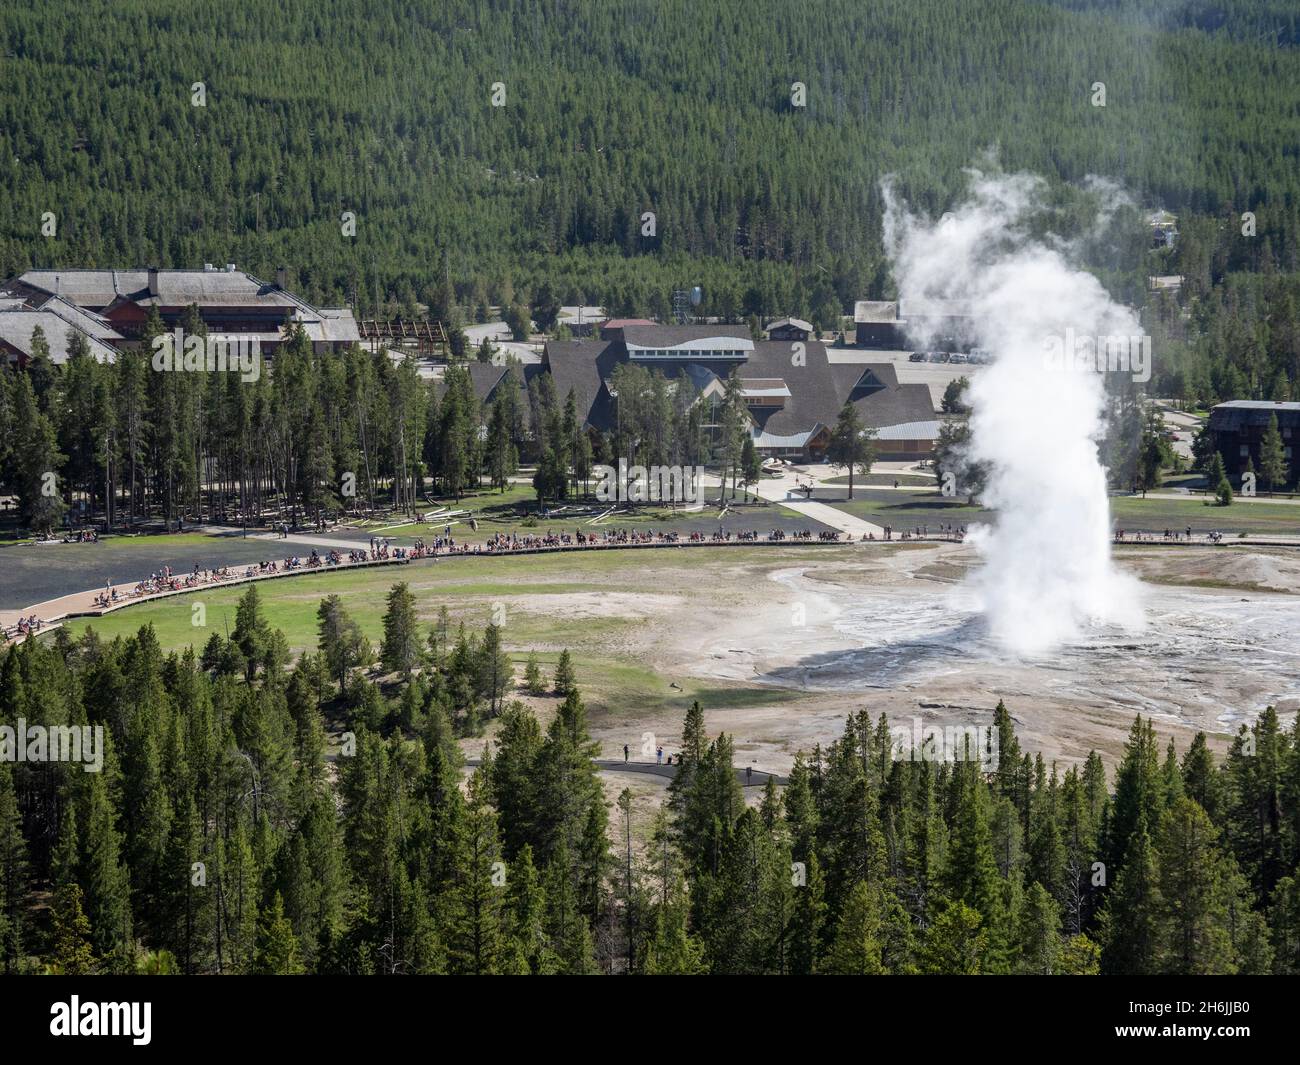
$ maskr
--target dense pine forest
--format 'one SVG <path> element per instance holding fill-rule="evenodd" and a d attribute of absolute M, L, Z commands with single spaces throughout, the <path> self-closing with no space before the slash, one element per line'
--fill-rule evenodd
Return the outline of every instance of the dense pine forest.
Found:
<path fill-rule="evenodd" d="M 1277 0 L 1215 5 L 1193 0 L 1152 3 L 896 0 L 791 5 L 781 0 L 550 2 L 535 0 L 286 3 L 56 0 L 8 5 L 0 17 L 4 57 L 0 149 L 6 160 L 0 204 L 0 274 L 35 265 L 193 265 L 233 261 L 265 277 L 286 263 L 293 286 L 318 303 L 433 303 L 441 264 L 449 261 L 462 305 L 502 304 L 548 280 L 569 303 L 581 298 L 616 312 L 664 310 L 673 285 L 703 282 L 708 312 L 837 313 L 890 285 L 880 237 L 880 177 L 892 173 L 907 201 L 935 213 L 948 208 L 966 168 L 992 148 L 1005 166 L 1076 184 L 1092 173 L 1120 180 L 1140 205 L 1219 222 L 1247 209 L 1260 217 L 1254 253 L 1296 269 L 1300 198 L 1297 15 Z M 356 237 L 342 236 L 342 212 L 357 214 Z M 1106 107 L 1092 106 L 1093 83 L 1105 83 Z M 55 236 L 41 234 L 43 212 L 57 216 Z M 655 234 L 642 236 L 644 211 L 656 214 Z"/>
<path fill-rule="evenodd" d="M 340 0 L 283 4 L 57 0 L 0 11 L 4 59 L 0 100 L 0 276 L 34 266 L 189 266 L 232 261 L 267 278 L 285 264 L 291 287 L 318 303 L 407 316 L 425 308 L 454 327 L 489 310 L 588 302 L 614 313 L 667 315 L 673 287 L 702 283 L 705 313 L 730 319 L 795 313 L 830 331 L 858 299 L 894 293 L 881 236 L 881 178 L 890 174 L 907 203 L 936 215 L 960 196 L 965 168 L 989 160 L 1046 176 L 1060 200 L 1052 226 L 1070 235 L 1084 224 L 1072 188 L 1099 174 L 1122 185 L 1133 206 L 1117 215 L 1111 239 L 1090 248 L 1090 264 L 1119 298 L 1144 309 L 1158 352 L 1153 390 L 1196 406 L 1230 398 L 1295 398 L 1300 380 L 1300 68 L 1296 12 L 1278 0 L 1219 5 L 1199 0 L 996 0 L 987 4 L 897 0 L 790 5 L 781 0 L 546 2 L 458 0 L 434 4 Z M 1143 213 L 1158 206 L 1179 217 L 1175 246 L 1152 249 Z M 1147 275 L 1184 275 L 1178 293 L 1148 294 Z M 343 212 L 355 214 L 355 235 L 343 235 Z M 1096 82 L 1105 85 L 1105 107 L 1094 106 Z"/>
<path fill-rule="evenodd" d="M 900 759 L 885 716 L 851 715 L 838 741 L 799 756 L 784 790 L 770 782 L 758 802 L 745 803 L 727 735 L 707 735 L 699 703 L 685 712 L 677 774 L 647 840 L 632 841 L 630 793 L 609 805 L 594 767 L 579 682 L 566 652 L 548 680 L 532 660 L 518 688 L 495 625 L 470 635 L 443 616 L 429 629 L 417 625 L 411 593 L 400 583 L 390 593 L 377 657 L 336 596 L 320 603 L 319 648 L 291 665 L 283 636 L 266 624 L 255 587 L 243 595 L 233 631 L 212 636 L 203 653 L 163 654 L 151 627 L 111 643 L 67 633 L 8 649 L 0 666 L 0 724 L 103 726 L 106 750 L 102 773 L 64 762 L 0 762 L 0 952 L 6 972 L 364 973 L 1179 974 L 1300 973 L 1300 737 L 1267 709 L 1217 763 L 1201 733 L 1181 756 L 1139 717 L 1111 782 L 1098 754 L 1065 771 L 1019 748 L 1009 707 L 996 708 L 996 761 Z M 459 737 L 495 717 L 500 728 L 465 788 Z M 547 726 L 517 696 L 525 690 L 556 706 Z"/>
<path fill-rule="evenodd" d="M 733 377 L 717 410 L 718 430 L 706 428 L 704 405 L 668 387 L 663 375 L 633 365 L 615 370 L 622 417 L 610 433 L 584 427 L 572 392 L 558 396 L 550 374 L 535 374 L 524 389 L 522 365 L 507 364 L 508 385 L 481 403 L 465 364 L 452 363 L 437 382 L 419 375 L 413 354 L 400 363 L 354 346 L 342 354 L 318 354 L 299 330 L 275 357 L 274 370 L 247 384 L 234 375 L 154 373 L 150 368 L 150 344 L 165 329 L 155 312 L 142 329 L 142 350 L 121 350 L 113 363 L 98 363 L 75 334 L 67 363 L 55 366 L 42 336 L 25 371 L 0 366 L 0 487 L 14 492 L 18 527 L 41 533 L 57 529 L 66 518 L 105 520 L 109 526 L 127 527 L 161 518 L 170 528 L 178 519 L 260 524 L 269 516 L 296 524 L 327 515 L 392 508 L 411 513 L 424 504 L 427 491 L 454 498 L 483 484 L 504 490 L 525 461 L 539 466 L 534 481 L 540 499 L 563 500 L 588 489 L 593 463 L 694 464 L 712 460 L 753 482 L 756 457 L 747 433 L 744 401 Z M 207 333 L 194 307 L 182 327 L 193 336 Z M 46 491 L 48 472 L 56 474 L 57 492 Z M 349 473 L 356 492 L 347 495 L 343 487 Z"/>

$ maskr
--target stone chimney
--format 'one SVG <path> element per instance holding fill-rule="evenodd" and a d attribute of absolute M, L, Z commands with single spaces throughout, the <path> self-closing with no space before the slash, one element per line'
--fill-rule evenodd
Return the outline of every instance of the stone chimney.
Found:
<path fill-rule="evenodd" d="M 281 266 L 276 269 L 276 283 L 278 288 L 282 290 L 287 290 L 287 267 Z"/>
<path fill-rule="evenodd" d="M 157 298 L 160 294 L 159 281 L 159 269 L 155 266 L 148 267 L 148 288 L 150 296 Z"/>

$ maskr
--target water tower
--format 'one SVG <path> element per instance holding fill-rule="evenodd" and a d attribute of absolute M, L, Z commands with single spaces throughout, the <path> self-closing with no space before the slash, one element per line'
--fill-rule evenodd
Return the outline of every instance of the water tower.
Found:
<path fill-rule="evenodd" d="M 702 288 L 697 285 L 689 289 L 677 289 L 672 292 L 672 306 L 674 321 L 678 324 L 686 324 L 691 320 L 693 308 L 698 308 L 702 301 Z"/>

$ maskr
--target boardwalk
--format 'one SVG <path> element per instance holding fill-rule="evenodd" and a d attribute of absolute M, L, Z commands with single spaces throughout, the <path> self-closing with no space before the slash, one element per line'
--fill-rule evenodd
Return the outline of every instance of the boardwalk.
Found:
<path fill-rule="evenodd" d="M 557 554 L 596 551 L 660 550 L 706 548 L 888 547 L 901 543 L 953 544 L 961 542 L 948 535 L 896 535 L 891 541 L 880 536 L 854 539 L 853 532 L 843 540 L 827 540 L 791 538 L 773 540 L 768 538 L 717 540 L 656 540 L 645 542 L 599 542 L 588 544 L 531 545 L 508 550 L 476 550 L 429 553 L 418 559 L 392 558 L 334 564 L 243 575 L 248 563 L 229 563 L 232 577 L 207 581 L 197 585 L 136 596 L 133 591 L 138 581 L 115 584 L 119 599 L 106 608 L 94 601 L 105 590 L 103 585 L 11 610 L 0 610 L 0 625 L 13 639 L 18 619 L 35 615 L 48 629 L 67 618 L 98 617 L 135 604 L 249 582 L 321 574 L 382 565 L 399 565 L 422 561 L 501 558 L 522 555 Z M 1137 539 L 1131 534 L 1125 540 L 1113 542 L 1113 547 L 1137 548 L 1164 547 L 1240 549 L 1300 546 L 1299 537 L 1256 536 L 1245 539 L 1225 539 L 1217 544 L 1201 540 L 1167 540 L 1148 533 L 1149 538 Z M 314 543 L 324 546 L 346 545 L 348 550 L 364 548 L 365 544 L 292 534 L 288 541 L 271 533 L 258 537 L 283 543 Z M 824 504 L 807 504 L 819 508 Z"/>
<path fill-rule="evenodd" d="M 409 560 L 389 558 L 356 562 L 343 562 L 315 567 L 302 566 L 296 569 L 246 575 L 242 571 L 229 577 L 207 580 L 194 585 L 137 595 L 134 590 L 139 581 L 133 581 L 85 590 L 15 610 L 0 611 L 0 625 L 8 632 L 12 632 L 19 619 L 35 614 L 46 627 L 54 626 L 66 619 L 82 617 L 100 617 L 129 606 L 186 594 L 197 593 L 254 582 L 370 567 L 407 564 Z M 118 592 L 118 599 L 106 607 L 97 603 L 95 598 L 106 592 Z"/>
<path fill-rule="evenodd" d="M 261 580 L 281 579 L 294 576 L 317 575 L 370 566 L 402 564 L 422 561 L 499 558 L 520 555 L 550 554 L 616 550 L 646 550 L 684 548 L 724 548 L 800 546 L 833 547 L 837 542 L 793 538 L 775 541 L 767 540 L 733 540 L 621 542 L 599 542 L 591 544 L 535 545 L 507 550 L 477 550 L 427 553 L 420 558 L 392 558 L 353 562 L 346 561 L 314 567 L 302 566 L 293 570 L 243 575 L 249 563 L 230 563 L 231 577 L 144 595 L 133 594 L 138 580 L 114 584 L 112 588 L 118 590 L 118 600 L 107 607 L 98 606 L 95 598 L 106 590 L 103 585 L 15 609 L 0 611 L 0 626 L 11 633 L 18 620 L 34 614 L 47 626 L 68 618 L 102 616 L 127 606 L 169 597 Z M 366 548 L 366 543 L 346 542 L 349 550 Z M 279 543 L 293 543 L 291 539 L 278 538 Z M 267 534 L 270 542 L 277 542 L 273 534 Z M 299 537 L 300 542 L 311 542 L 311 538 Z"/>

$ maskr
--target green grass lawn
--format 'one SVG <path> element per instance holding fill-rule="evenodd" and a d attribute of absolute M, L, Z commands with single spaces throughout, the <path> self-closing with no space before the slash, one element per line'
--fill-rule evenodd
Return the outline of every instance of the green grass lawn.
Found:
<path fill-rule="evenodd" d="M 590 579 L 583 580 L 576 576 L 559 582 L 536 579 L 549 568 L 530 556 L 483 559 L 442 560 L 360 570 L 345 570 L 259 582 L 256 587 L 269 623 L 283 632 L 294 651 L 316 646 L 316 610 L 321 599 L 334 593 L 344 599 L 347 609 L 374 643 L 379 641 L 386 594 L 394 583 L 406 581 L 415 593 L 421 618 L 432 622 L 445 602 L 454 620 L 464 619 L 468 626 L 481 628 L 490 619 L 492 604 L 515 594 L 554 595 L 575 591 L 608 589 L 610 582 L 600 580 L 600 574 L 617 567 L 619 552 L 596 552 L 579 556 Z M 133 632 L 146 623 L 153 624 L 164 650 L 193 645 L 201 647 L 212 631 L 233 627 L 237 602 L 249 585 L 205 589 L 135 606 L 84 622 L 107 638 Z M 207 627 L 195 627 L 191 622 L 193 604 L 201 602 L 205 605 Z M 635 587 L 635 572 L 620 575 L 620 588 Z M 80 618 L 72 623 L 78 632 L 84 624 Z M 558 619 L 551 619 L 548 628 L 555 632 Z M 576 561 L 572 555 L 554 561 Z"/>
<path fill-rule="evenodd" d="M 1227 533 L 1300 535 L 1300 506 L 1282 503 L 1254 502 L 1239 502 L 1227 507 L 1208 505 L 1202 498 L 1188 499 L 1171 499 L 1119 496 L 1110 498 L 1112 518 L 1118 528 L 1160 532 L 1166 527 L 1181 530 L 1191 525 L 1194 531 L 1218 530 Z"/>
<path fill-rule="evenodd" d="M 445 602 L 454 622 L 463 619 L 470 628 L 487 625 L 494 603 L 520 596 L 554 596 L 577 592 L 661 592 L 655 571 L 661 566 L 680 565 L 681 555 L 671 549 L 577 552 L 545 556 L 528 555 L 437 559 L 406 565 L 317 573 L 236 586 L 209 588 L 125 608 L 98 619 L 76 619 L 70 623 L 77 632 L 87 625 L 108 639 L 152 622 L 164 651 L 204 643 L 213 628 L 223 632 L 226 622 L 233 628 L 237 599 L 255 585 L 270 624 L 282 630 L 295 651 L 316 646 L 316 609 L 324 596 L 338 594 L 371 641 L 379 641 L 386 596 L 392 585 L 402 580 L 412 588 L 421 620 L 432 622 Z M 623 623 L 618 619 L 570 619 L 540 611 L 511 613 L 507 627 L 512 645 L 525 646 L 564 643 L 558 636 L 575 638 Z M 704 552 L 721 565 L 773 549 L 732 547 L 715 549 L 691 548 L 682 551 Z M 815 555 L 818 548 L 781 548 L 781 558 L 796 561 Z M 207 629 L 191 625 L 192 606 L 197 601 L 206 604 Z"/>
<path fill-rule="evenodd" d="M 1169 474 L 1161 480 L 1161 488 L 1171 489 L 1176 488 L 1194 488 L 1203 487 L 1205 480 L 1204 476 L 1198 473 Z"/>
<path fill-rule="evenodd" d="M 856 486 L 853 500 L 828 498 L 820 494 L 813 498 L 848 514 L 881 525 L 889 525 L 899 530 L 908 529 L 916 525 L 959 524 L 991 520 L 992 514 L 980 505 L 970 505 L 962 498 L 944 497 L 936 490 L 914 492 L 858 490 Z"/>
<path fill-rule="evenodd" d="M 493 617 L 496 606 L 504 607 L 503 638 L 512 658 L 521 665 L 534 647 L 548 672 L 563 648 L 570 648 L 588 705 L 598 711 L 679 706 L 695 697 L 713 708 L 790 703 L 797 695 L 753 685 L 696 682 L 685 676 L 660 675 L 623 648 L 634 645 L 639 620 L 624 616 L 588 617 L 567 610 L 559 599 L 549 608 L 546 597 L 617 592 L 661 593 L 663 567 L 680 565 L 680 557 L 671 552 L 603 551 L 560 555 L 448 559 L 375 569 L 306 575 L 256 584 L 268 624 L 283 631 L 293 651 L 316 648 L 316 610 L 322 597 L 337 593 L 375 647 L 380 643 L 386 594 L 394 583 L 404 580 L 412 589 L 421 621 L 431 627 L 445 603 L 454 629 L 463 621 L 468 632 L 480 631 Z M 228 632 L 234 625 L 237 602 L 250 585 L 202 590 L 124 609 L 99 619 L 78 619 L 68 624 L 75 635 L 89 627 L 105 639 L 131 634 L 151 623 L 165 652 L 191 646 L 200 651 L 213 632 Z M 721 565 L 765 549 L 725 548 L 709 555 Z M 205 626 L 194 626 L 193 606 L 201 601 L 206 609 Z M 806 556 L 799 548 L 787 548 L 781 556 L 795 561 Z"/>
<path fill-rule="evenodd" d="M 120 552 L 135 551 L 144 546 L 164 545 L 171 547 L 219 544 L 223 538 L 200 532 L 187 533 L 116 535 L 102 537 L 97 546 L 108 552 Z"/>
<path fill-rule="evenodd" d="M 1129 496 L 1113 496 L 1110 500 L 1112 518 L 1116 527 L 1128 530 L 1161 531 L 1166 528 L 1183 530 L 1190 524 L 1196 532 L 1218 530 L 1228 534 L 1240 532 L 1257 535 L 1300 535 L 1300 505 L 1262 501 L 1236 503 L 1226 508 L 1207 504 L 1203 497 L 1181 499 Z M 993 519 L 994 513 L 978 505 L 970 506 L 961 499 L 947 499 L 936 492 L 873 491 L 869 489 L 856 491 L 854 500 L 826 498 L 824 494 L 815 498 L 845 512 L 874 523 L 902 529 L 921 524 L 966 524 Z"/>

